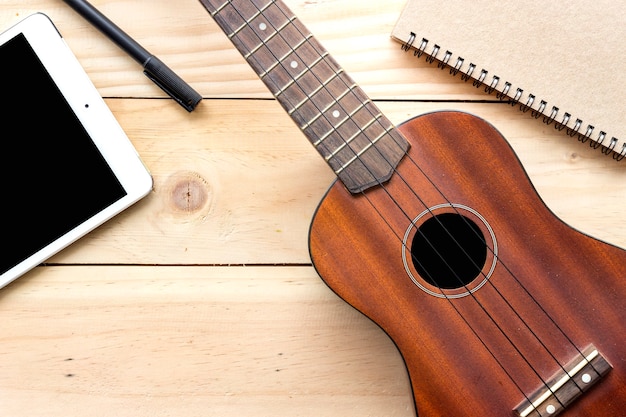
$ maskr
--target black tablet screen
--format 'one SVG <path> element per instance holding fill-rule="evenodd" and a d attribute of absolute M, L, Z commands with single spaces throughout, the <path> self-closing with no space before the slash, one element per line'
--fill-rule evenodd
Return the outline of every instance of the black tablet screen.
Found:
<path fill-rule="evenodd" d="M 0 156 L 0 176 L 2 184 L 2 198 L 0 222 L 3 244 L 0 263 L 1 274 L 33 254 L 122 197 L 126 194 L 123 188 L 25 38 L 20 34 L 0 47 L 0 99 L 2 103 L 0 110 L 0 119 L 2 136 Z"/>

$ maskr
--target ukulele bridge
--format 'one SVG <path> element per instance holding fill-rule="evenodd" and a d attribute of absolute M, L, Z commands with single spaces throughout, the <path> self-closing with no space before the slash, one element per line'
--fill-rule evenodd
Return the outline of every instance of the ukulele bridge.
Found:
<path fill-rule="evenodd" d="M 577 398 L 588 390 L 610 371 L 611 366 L 594 346 L 590 346 L 581 352 L 577 357 L 566 365 L 543 385 L 515 408 L 516 415 L 520 417 L 533 417 L 556 416 Z"/>

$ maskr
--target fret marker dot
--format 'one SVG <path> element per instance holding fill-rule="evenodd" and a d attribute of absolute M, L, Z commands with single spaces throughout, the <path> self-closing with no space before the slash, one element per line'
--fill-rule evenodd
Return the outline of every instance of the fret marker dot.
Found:
<path fill-rule="evenodd" d="M 546 407 L 547 414 L 554 414 L 556 411 L 556 407 L 553 405 L 551 404 Z"/>
<path fill-rule="evenodd" d="M 292 69 L 293 68 L 294 69 L 298 67 L 298 63 L 295 61 L 291 61 L 290 65 Z"/>
<path fill-rule="evenodd" d="M 259 25 L 259 29 L 263 31 L 265 31 L 267 29 L 267 25 L 264 23 L 260 23 Z"/>
<path fill-rule="evenodd" d="M 332 116 L 336 118 L 338 118 L 340 116 L 340 112 L 338 110 L 334 110 L 332 113 Z"/>

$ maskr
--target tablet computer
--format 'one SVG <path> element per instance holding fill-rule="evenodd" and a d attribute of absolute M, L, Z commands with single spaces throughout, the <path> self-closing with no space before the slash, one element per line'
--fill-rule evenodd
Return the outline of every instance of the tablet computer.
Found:
<path fill-rule="evenodd" d="M 3 244 L 0 250 L 0 288 L 4 286 L 142 198 L 152 190 L 152 178 L 133 146 L 54 25 L 46 15 L 37 12 L 0 34 L 0 124 L 1 128 L 0 175 L 2 199 L 0 205 L 0 228 Z"/>

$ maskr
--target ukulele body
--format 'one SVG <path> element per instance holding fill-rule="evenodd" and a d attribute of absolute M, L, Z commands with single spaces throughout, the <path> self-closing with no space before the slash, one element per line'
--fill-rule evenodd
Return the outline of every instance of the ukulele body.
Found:
<path fill-rule="evenodd" d="M 543 386 L 557 391 L 556 383 L 589 345 L 595 347 L 611 368 L 588 389 L 578 373 L 563 384 L 580 391 L 579 395 L 562 394 L 553 406 L 550 399 L 536 403 L 538 410 L 525 413 L 534 417 L 561 414 L 565 416 L 623 416 L 626 409 L 625 273 L 626 251 L 577 232 L 557 218 L 542 202 L 508 143 L 491 125 L 476 116 L 455 112 L 439 112 L 419 116 L 398 127 L 411 146 L 392 178 L 385 184 L 352 196 L 339 181 L 334 183 L 316 211 L 310 230 L 310 252 L 315 268 L 329 287 L 340 297 L 378 324 L 396 344 L 408 369 L 418 416 L 504 416 L 525 415 L 513 409 L 539 396 Z"/>

